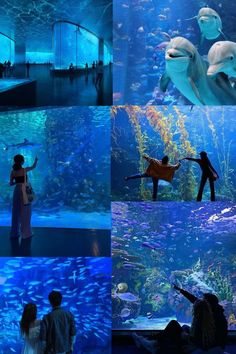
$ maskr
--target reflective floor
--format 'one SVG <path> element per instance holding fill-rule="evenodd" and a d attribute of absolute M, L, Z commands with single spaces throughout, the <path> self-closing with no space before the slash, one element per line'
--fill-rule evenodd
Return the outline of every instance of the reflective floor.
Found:
<path fill-rule="evenodd" d="M 100 105 L 107 106 L 112 104 L 112 67 L 108 66 L 104 68 L 104 76 L 103 81 L 100 87 L 96 88 L 95 85 L 96 73 L 89 72 L 87 76 L 84 72 L 77 75 L 69 75 L 64 76 L 54 75 L 51 71 L 50 65 L 31 65 L 29 74 L 29 78 L 37 81 L 37 85 L 36 106 L 64 106 L 72 105 L 95 106 Z M 12 74 L 14 78 L 25 78 L 26 74 L 25 65 L 17 65 Z M 28 102 L 28 106 L 35 106 L 32 102 Z M 25 107 L 25 104 L 21 105 Z"/>
<path fill-rule="evenodd" d="M 28 256 L 33 257 L 59 257 L 64 256 L 79 257 L 88 256 L 110 257 L 110 230 L 80 229 L 63 229 L 41 228 L 33 228 L 33 237 L 29 239 L 9 239 L 10 228 L 6 227 L 0 227 L 0 257 L 6 257 L 10 256 L 15 257 L 21 256 L 26 257 Z"/>

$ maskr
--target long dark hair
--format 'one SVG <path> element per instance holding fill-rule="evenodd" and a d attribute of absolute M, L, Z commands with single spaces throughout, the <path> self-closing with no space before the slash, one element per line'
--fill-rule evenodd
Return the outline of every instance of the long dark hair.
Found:
<path fill-rule="evenodd" d="M 14 158 L 14 163 L 13 167 L 12 167 L 14 171 L 20 170 L 21 169 L 24 162 L 24 156 L 19 154 L 17 155 L 15 155 Z"/>
<path fill-rule="evenodd" d="M 193 318 L 190 333 L 194 339 L 198 339 L 201 341 L 201 345 L 205 349 L 209 349 L 214 343 L 216 339 L 215 334 L 215 324 L 213 315 L 212 310 L 209 303 L 205 300 L 198 300 L 194 302 L 193 311 Z"/>
<path fill-rule="evenodd" d="M 21 333 L 24 334 L 29 335 L 29 330 L 31 323 L 35 321 L 37 317 L 37 306 L 34 304 L 30 303 L 25 305 L 20 323 L 20 325 Z"/>

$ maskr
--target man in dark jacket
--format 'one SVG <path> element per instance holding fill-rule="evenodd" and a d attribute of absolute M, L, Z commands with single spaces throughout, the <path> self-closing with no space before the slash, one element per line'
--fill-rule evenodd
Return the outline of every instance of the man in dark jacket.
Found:
<path fill-rule="evenodd" d="M 225 347 L 227 339 L 227 325 L 228 327 L 227 321 L 224 314 L 224 310 L 222 306 L 219 303 L 217 296 L 213 294 L 209 293 L 205 293 L 202 298 L 207 301 L 209 304 L 211 308 L 213 314 L 216 330 L 216 335 L 217 345 L 223 348 Z M 195 303 L 195 301 L 199 300 L 197 297 L 185 290 L 181 288 L 174 284 L 173 286 L 175 290 L 177 290 L 186 298 L 192 303 Z"/>
<path fill-rule="evenodd" d="M 75 339 L 76 331 L 74 319 L 73 315 L 68 311 L 66 311 L 61 307 L 62 297 L 61 293 L 58 291 L 52 291 L 49 295 L 49 301 L 52 307 L 52 311 L 44 317 L 42 321 L 40 335 L 40 339 L 42 343 L 42 353 L 49 354 L 68 354 L 73 353 L 73 346 Z"/>

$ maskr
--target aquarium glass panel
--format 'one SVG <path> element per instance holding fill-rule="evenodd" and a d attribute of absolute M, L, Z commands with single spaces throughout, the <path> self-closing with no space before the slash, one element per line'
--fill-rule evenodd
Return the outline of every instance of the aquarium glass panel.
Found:
<path fill-rule="evenodd" d="M 112 128 L 112 194 L 113 200 L 151 200 L 153 185 L 151 178 L 145 178 L 125 181 L 124 177 L 145 172 L 148 164 L 143 158 L 144 153 L 160 161 L 164 155 L 168 155 L 172 165 L 177 163 L 181 159 L 187 157 L 200 158 L 200 152 L 205 151 L 220 178 L 215 181 L 216 201 L 236 200 L 236 175 L 235 171 L 236 161 L 236 146 L 235 137 L 236 131 L 235 118 L 236 110 L 234 106 L 222 107 L 210 107 L 204 108 L 197 106 L 192 107 L 186 106 L 149 106 L 145 107 L 135 106 L 115 108 L 113 109 Z M 199 163 L 183 160 L 179 169 L 175 173 L 171 183 L 160 179 L 158 185 L 158 200 L 172 201 L 176 200 L 181 201 L 196 200 L 202 173 Z M 203 200 L 210 200 L 210 191 L 209 180 L 204 187 Z"/>
<path fill-rule="evenodd" d="M 79 27 L 78 26 L 77 39 L 78 44 L 77 47 L 78 54 L 77 52 L 78 62 L 78 66 L 82 68 L 85 68 L 85 64 L 88 63 L 89 67 L 91 67 L 93 62 L 98 60 L 98 56 L 99 40 L 96 36 L 86 30 Z"/>
<path fill-rule="evenodd" d="M 6 61 L 10 61 L 12 65 L 14 63 L 15 55 L 15 42 L 6 36 L 4 34 L 0 33 L 0 63 L 4 63 Z"/>
<path fill-rule="evenodd" d="M 119 0 L 114 0 L 113 5 L 114 69 L 114 90 L 117 104 L 130 104 L 145 105 L 151 102 L 158 105 L 163 104 L 191 104 L 186 97 L 181 94 L 174 84 L 170 82 L 165 93 L 160 90 L 160 80 L 166 70 L 165 50 L 171 39 L 179 36 L 183 37 L 192 43 L 198 51 L 203 60 L 207 62 L 207 55 L 209 50 L 214 43 L 218 41 L 224 41 L 226 36 L 228 41 L 235 41 L 235 33 L 234 18 L 236 14 L 236 8 L 231 0 L 220 1 L 210 0 L 206 2 L 202 1 L 192 1 L 184 0 L 172 1 L 168 0 L 156 1 L 155 0 L 145 1 L 127 0 L 125 3 Z M 207 24 L 205 32 L 201 30 L 198 24 L 197 17 L 200 9 L 206 6 L 217 12 L 218 21 L 212 16 L 212 21 Z M 213 27 L 213 35 L 208 37 L 204 34 L 211 32 Z M 220 27 L 223 34 L 218 31 Z M 211 30 L 209 27 L 212 22 Z"/>
<path fill-rule="evenodd" d="M 111 304 L 110 294 L 111 288 L 110 284 L 111 262 L 110 258 L 85 258 L 0 258 L 0 353 L 20 353 L 23 346 L 23 342 L 20 335 L 19 322 L 21 318 L 24 305 L 28 303 L 36 303 L 38 311 L 37 318 L 42 319 L 51 309 L 48 299 L 49 293 L 53 290 L 60 291 L 63 297 L 62 302 L 62 307 L 69 311 L 74 315 L 77 333 L 73 354 L 79 354 L 92 352 L 96 354 L 105 353 L 110 353 Z"/>
<path fill-rule="evenodd" d="M 235 242 L 236 232 L 235 216 L 236 208 L 234 204 L 229 202 L 209 203 L 180 203 L 176 202 L 158 203 L 132 202 L 128 203 L 114 202 L 112 206 L 113 223 L 112 238 L 113 275 L 112 279 L 112 305 L 113 329 L 163 330 L 171 319 L 177 320 L 182 324 L 190 324 L 192 317 L 192 304 L 173 288 L 173 283 L 200 298 L 206 293 L 213 293 L 217 295 L 221 304 L 224 308 L 229 329 L 235 330 L 236 302 L 235 292 L 236 288 L 236 246 Z"/>
<path fill-rule="evenodd" d="M 111 58 L 111 54 L 107 45 L 104 43 L 104 58 L 103 62 L 104 60 L 104 65 L 108 65 L 112 60 Z"/>
<path fill-rule="evenodd" d="M 98 57 L 99 39 L 94 35 L 88 31 L 76 25 L 64 22 L 61 22 L 54 25 L 54 65 L 56 69 L 68 69 L 71 63 L 75 66 L 81 68 L 85 68 L 86 62 L 90 67 L 93 61 L 97 61 Z"/>
<path fill-rule="evenodd" d="M 77 26 L 69 23 L 63 22 L 59 22 L 54 25 L 54 63 L 55 69 L 69 69 L 71 62 L 75 67 L 77 64 L 76 59 L 77 41 L 76 43 L 77 30 Z"/>
<path fill-rule="evenodd" d="M 32 225 L 46 227 L 64 227 L 75 228 L 80 227 L 101 229 L 110 227 L 110 112 L 109 107 L 69 107 L 49 109 L 28 110 L 0 113 L 0 141 L 2 172 L 0 188 L 0 225 L 10 225 L 12 197 L 14 187 L 9 187 L 9 174 L 12 168 L 14 155 L 21 154 L 25 157 L 25 167 L 33 164 L 36 155 L 39 159 L 37 168 L 28 173 L 29 178 L 36 194 L 36 198 L 32 205 Z"/>
<path fill-rule="evenodd" d="M 52 63 L 53 61 L 53 53 L 49 52 L 26 52 L 26 62 L 29 61 L 30 63 L 41 64 L 45 64 Z"/>

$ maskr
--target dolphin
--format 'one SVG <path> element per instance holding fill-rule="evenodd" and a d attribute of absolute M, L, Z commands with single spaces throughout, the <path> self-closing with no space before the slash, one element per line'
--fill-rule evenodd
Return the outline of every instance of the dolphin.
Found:
<path fill-rule="evenodd" d="M 170 42 L 166 49 L 165 55 L 166 63 L 166 73 L 161 78 L 160 83 L 160 87 L 163 92 L 165 92 L 170 81 L 172 81 L 178 90 L 192 103 L 198 105 L 232 105 L 236 104 L 236 93 L 231 86 L 228 79 L 224 77 L 217 77 L 218 80 L 212 80 L 207 75 L 208 63 L 203 60 L 194 45 L 188 40 L 182 37 L 175 37 Z"/>
<path fill-rule="evenodd" d="M 211 40 L 218 38 L 221 35 L 225 36 L 223 32 L 222 31 L 222 22 L 220 17 L 218 13 L 214 10 L 208 7 L 204 7 L 199 10 L 199 12 L 197 16 L 198 25 L 199 25 L 202 37 L 202 42 L 204 38 Z"/>
<path fill-rule="evenodd" d="M 231 77 L 236 77 L 236 44 L 235 42 L 227 41 L 220 41 L 213 44 L 208 53 L 208 61 L 210 66 L 209 67 L 207 73 L 207 75 L 211 76 L 215 76 L 218 73 L 223 73 Z"/>

